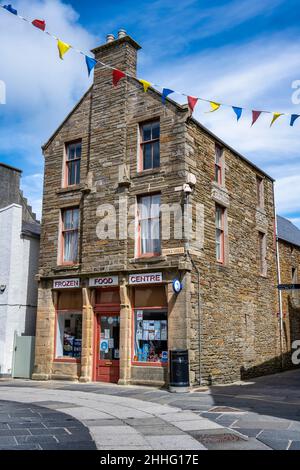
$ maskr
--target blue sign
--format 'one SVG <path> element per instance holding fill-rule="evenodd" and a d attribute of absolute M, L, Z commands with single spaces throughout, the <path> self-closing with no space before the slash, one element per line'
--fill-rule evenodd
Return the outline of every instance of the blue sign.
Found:
<path fill-rule="evenodd" d="M 108 350 L 108 340 L 101 340 L 100 347 L 101 351 L 107 352 Z"/>
<path fill-rule="evenodd" d="M 181 282 L 177 279 L 176 279 L 174 280 L 173 280 L 172 284 L 174 292 L 178 294 L 182 289 L 183 287 Z"/>

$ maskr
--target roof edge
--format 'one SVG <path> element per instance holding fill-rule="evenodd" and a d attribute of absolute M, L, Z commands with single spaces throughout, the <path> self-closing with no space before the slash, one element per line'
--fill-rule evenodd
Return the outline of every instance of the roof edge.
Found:
<path fill-rule="evenodd" d="M 1 166 L 10 170 L 16 171 L 17 172 L 21 174 L 24 172 L 22 170 L 7 164 L 2 162 L 0 162 L 0 166 Z"/>
<path fill-rule="evenodd" d="M 41 147 L 43 151 L 47 149 L 47 148 L 58 133 L 67 121 L 80 105 L 93 88 L 93 86 L 92 84 L 89 88 L 79 100 L 71 110 L 61 123 L 56 129 L 48 140 Z"/>

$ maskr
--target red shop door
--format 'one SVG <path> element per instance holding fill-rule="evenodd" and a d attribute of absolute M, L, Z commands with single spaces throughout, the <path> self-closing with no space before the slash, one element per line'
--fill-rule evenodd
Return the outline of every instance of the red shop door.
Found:
<path fill-rule="evenodd" d="M 96 381 L 109 382 L 117 383 L 119 379 L 119 348 L 120 326 L 120 318 L 119 313 L 102 313 L 97 316 L 97 330 L 96 361 Z"/>

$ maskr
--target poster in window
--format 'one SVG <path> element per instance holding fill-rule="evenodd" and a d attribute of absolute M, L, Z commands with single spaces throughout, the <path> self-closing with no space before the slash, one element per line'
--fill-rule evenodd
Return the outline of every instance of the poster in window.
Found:
<path fill-rule="evenodd" d="M 137 318 L 138 322 L 139 320 L 143 320 L 143 310 L 137 310 Z"/>
<path fill-rule="evenodd" d="M 72 336 L 68 334 L 65 333 L 64 336 L 63 355 L 73 357 L 73 346 L 74 336 Z"/>
<path fill-rule="evenodd" d="M 81 357 L 82 341 L 81 339 L 74 339 L 73 344 L 73 357 L 78 358 L 80 358 Z"/>
<path fill-rule="evenodd" d="M 114 339 L 112 338 L 111 337 L 108 341 L 108 347 L 109 349 L 113 349 L 114 347 Z"/>
<path fill-rule="evenodd" d="M 100 342 L 100 351 L 105 352 L 103 353 L 108 353 L 108 340 L 106 339 L 102 340 Z"/>
<path fill-rule="evenodd" d="M 162 351 L 161 358 L 161 362 L 162 362 L 166 363 L 168 360 L 168 352 L 166 351 Z"/>
<path fill-rule="evenodd" d="M 142 340 L 143 336 L 143 331 L 142 329 L 138 329 L 136 333 L 136 339 L 138 340 Z"/>
<path fill-rule="evenodd" d="M 144 341 L 148 341 L 149 339 L 149 332 L 148 330 L 144 330 L 143 333 L 143 339 Z"/>
<path fill-rule="evenodd" d="M 119 359 L 119 349 L 115 349 L 114 352 L 114 359 Z"/>
<path fill-rule="evenodd" d="M 166 341 L 167 339 L 167 320 L 161 320 L 161 339 L 162 341 Z"/>
<path fill-rule="evenodd" d="M 159 341 L 161 338 L 161 334 L 160 330 L 155 330 L 155 338 L 154 339 Z"/>
<path fill-rule="evenodd" d="M 105 329 L 104 332 L 104 337 L 105 339 L 109 339 L 110 337 L 110 329 Z"/>
<path fill-rule="evenodd" d="M 154 331 L 150 331 L 149 334 L 149 341 L 151 341 L 155 340 L 155 332 Z"/>

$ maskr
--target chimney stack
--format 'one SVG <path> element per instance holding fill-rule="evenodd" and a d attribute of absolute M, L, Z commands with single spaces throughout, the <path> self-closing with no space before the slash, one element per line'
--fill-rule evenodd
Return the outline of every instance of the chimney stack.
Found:
<path fill-rule="evenodd" d="M 122 29 L 120 29 L 118 33 L 118 38 L 120 39 L 124 37 L 126 37 L 127 33 L 126 34 L 126 30 Z"/>
<path fill-rule="evenodd" d="M 113 33 L 106 36 L 106 43 L 92 50 L 95 55 L 96 60 L 98 60 L 131 75 L 136 76 L 137 60 L 137 52 L 140 48 L 139 44 L 137 44 L 135 40 L 128 36 L 125 29 L 120 29 L 116 38 Z M 101 80 L 103 77 L 103 71 L 101 71 Z M 97 79 L 97 67 L 96 69 L 96 81 Z"/>
<path fill-rule="evenodd" d="M 110 43 L 114 41 L 115 39 L 114 35 L 112 34 L 108 34 L 106 40 L 107 38 L 107 43 Z"/>

